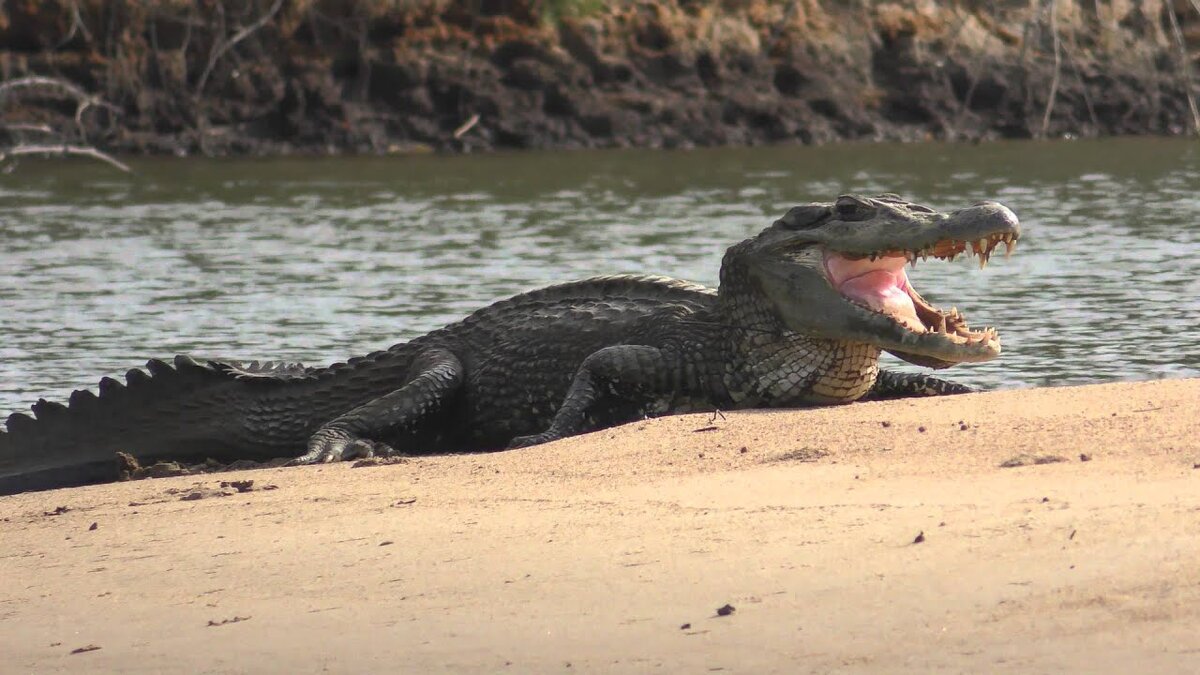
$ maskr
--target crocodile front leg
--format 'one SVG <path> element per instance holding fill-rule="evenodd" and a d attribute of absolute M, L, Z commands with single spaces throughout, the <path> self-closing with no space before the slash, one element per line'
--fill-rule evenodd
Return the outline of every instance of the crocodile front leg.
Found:
<path fill-rule="evenodd" d="M 515 437 L 507 447 L 516 448 L 545 443 L 581 433 L 584 429 L 588 409 L 611 389 L 625 394 L 634 393 L 647 395 L 647 403 L 651 395 L 670 393 L 683 383 L 680 375 L 683 365 L 679 357 L 654 347 L 635 345 L 618 345 L 601 349 L 588 356 L 578 369 L 562 404 L 556 413 L 549 429 L 542 433 Z"/>
<path fill-rule="evenodd" d="M 433 349 L 420 354 L 411 365 L 409 379 L 402 387 L 351 410 L 324 425 L 311 436 L 305 454 L 293 460 L 293 464 L 322 463 L 364 457 L 394 455 L 395 451 L 386 444 L 372 439 L 393 430 L 414 425 L 423 417 L 445 403 L 462 385 L 464 368 L 458 358 L 447 349 Z"/>
<path fill-rule="evenodd" d="M 899 398 L 954 395 L 975 392 L 974 388 L 950 381 L 924 374 L 915 374 L 884 370 L 880 370 L 872 388 L 861 400 L 882 400 Z"/>

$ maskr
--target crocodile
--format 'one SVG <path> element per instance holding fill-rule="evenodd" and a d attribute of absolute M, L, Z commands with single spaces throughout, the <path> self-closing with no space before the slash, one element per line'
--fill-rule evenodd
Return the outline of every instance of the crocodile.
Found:
<path fill-rule="evenodd" d="M 910 284 L 905 269 L 919 260 L 975 256 L 983 266 L 1001 242 L 1010 250 L 1021 234 L 1018 219 L 1009 208 L 989 200 L 946 214 L 887 193 L 873 197 L 845 194 L 832 202 L 796 205 L 759 234 L 729 248 L 722 259 L 718 288 L 657 276 L 608 276 L 550 286 L 494 303 L 453 324 L 383 350 L 324 367 L 177 357 L 128 371 L 124 381 L 101 378 L 97 392 L 75 390 L 66 405 L 41 399 L 32 406 L 33 416 L 14 412 L 0 436 L 0 494 L 116 480 L 114 458 L 119 450 L 145 460 L 210 458 L 225 461 L 294 457 L 297 465 L 363 457 L 500 450 L 542 443 L 650 416 L 686 412 L 844 404 L 862 399 L 966 393 L 972 388 L 929 375 L 879 369 L 881 350 L 932 370 L 998 357 L 1001 339 L 993 328 L 971 329 L 961 312 L 931 306 Z"/>

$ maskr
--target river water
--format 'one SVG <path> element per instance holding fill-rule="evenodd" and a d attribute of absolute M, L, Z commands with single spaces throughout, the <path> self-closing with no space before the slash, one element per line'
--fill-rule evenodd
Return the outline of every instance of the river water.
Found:
<path fill-rule="evenodd" d="M 55 399 L 152 358 L 188 352 L 202 357 L 263 358 L 328 363 L 416 336 L 496 299 L 549 283 L 618 272 L 659 273 L 714 285 L 724 248 L 758 231 L 795 203 L 831 199 L 842 192 L 895 192 L 938 208 L 953 209 L 987 198 L 1005 202 L 1022 218 L 1025 235 L 1011 260 L 997 255 L 983 272 L 971 261 L 921 263 L 909 277 L 935 305 L 956 305 L 977 326 L 998 326 L 1006 351 L 997 361 L 953 368 L 948 377 L 990 389 L 1200 375 L 1200 145 L 1190 140 L 1122 139 L 1090 142 L 828 146 L 680 151 L 618 151 L 411 157 L 210 161 L 159 159 L 134 161 L 130 177 L 90 163 L 26 162 L 0 180 L 0 413 L 25 408 L 40 396 Z"/>

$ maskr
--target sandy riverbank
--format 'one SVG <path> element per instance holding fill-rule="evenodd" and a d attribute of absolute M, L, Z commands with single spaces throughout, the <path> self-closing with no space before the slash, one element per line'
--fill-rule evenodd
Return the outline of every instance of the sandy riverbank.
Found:
<path fill-rule="evenodd" d="M 0 653 L 11 672 L 442 672 L 957 672 L 1193 672 L 1200 656 L 1200 459 L 1200 380 L 998 392 L 937 400 L 899 401 L 806 411 L 675 417 L 509 453 L 426 458 L 391 465 L 306 467 L 132 482 L 0 498 Z M 220 482 L 253 481 L 248 491 L 221 496 Z M 1046 456 L 1065 461 L 1004 468 Z"/>

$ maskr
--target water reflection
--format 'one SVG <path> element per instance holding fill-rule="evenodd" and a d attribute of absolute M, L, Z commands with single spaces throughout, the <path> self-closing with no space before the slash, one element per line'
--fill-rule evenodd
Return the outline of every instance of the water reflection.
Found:
<path fill-rule="evenodd" d="M 679 152 L 603 152 L 407 158 L 209 162 L 149 160 L 135 163 L 136 176 L 121 178 L 89 164 L 25 164 L 0 185 L 0 325 L 0 412 L 22 408 L 40 396 L 62 399 L 73 388 L 94 385 L 97 378 L 173 352 L 328 362 L 418 335 L 500 297 L 548 283 L 612 272 L 657 272 L 713 284 L 723 248 L 763 227 L 793 204 L 849 192 L 895 191 L 943 209 L 987 198 L 1004 200 L 1022 217 L 1027 235 L 1012 260 L 997 259 L 981 273 L 968 262 L 921 265 L 911 276 L 933 302 L 958 305 L 977 324 L 1001 327 L 1006 351 L 999 361 L 950 371 L 961 380 L 993 388 L 1200 375 L 1200 343 L 1192 335 L 1200 318 L 1200 284 L 1191 270 L 1200 250 L 1200 152 L 1193 142 L 1143 139 L 1069 144 L 1006 143 L 977 146 L 857 145 Z"/>

